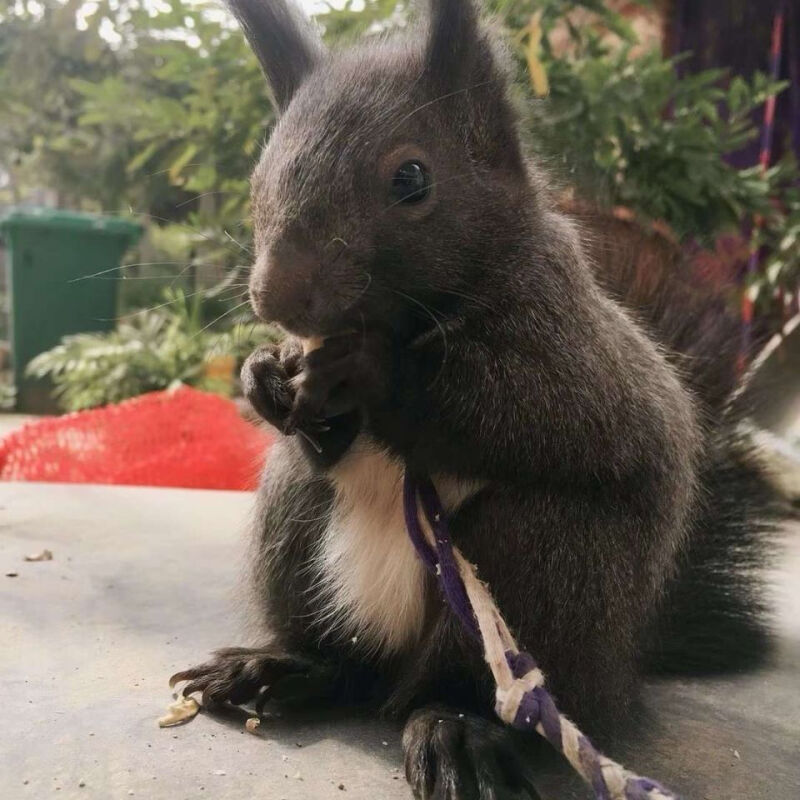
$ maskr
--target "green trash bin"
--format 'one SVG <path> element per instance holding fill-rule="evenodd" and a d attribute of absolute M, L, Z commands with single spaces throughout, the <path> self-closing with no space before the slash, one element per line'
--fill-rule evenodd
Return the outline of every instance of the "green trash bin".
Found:
<path fill-rule="evenodd" d="M 118 268 L 125 250 L 139 239 L 142 226 L 128 220 L 46 208 L 15 208 L 0 219 L 0 232 L 7 246 L 7 279 L 10 322 L 10 345 L 14 384 L 17 389 L 17 410 L 35 413 L 48 413 L 56 410 L 48 383 L 25 377 L 25 367 L 32 358 L 58 344 L 63 336 L 80 332 L 110 330 L 115 326 Z M 106 272 L 94 278 L 88 276 Z"/>

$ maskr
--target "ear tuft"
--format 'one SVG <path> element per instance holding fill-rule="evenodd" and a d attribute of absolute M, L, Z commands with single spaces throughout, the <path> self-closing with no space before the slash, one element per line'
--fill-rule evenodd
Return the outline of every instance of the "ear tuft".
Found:
<path fill-rule="evenodd" d="M 471 0 L 430 0 L 429 27 L 426 55 L 426 67 L 431 77 L 443 86 L 453 89 L 462 88 L 460 85 L 469 73 L 480 49 L 480 36 L 478 19 L 476 11 Z"/>
<path fill-rule="evenodd" d="M 294 94 L 305 78 L 322 58 L 324 51 L 320 38 L 307 19 L 285 0 L 225 0 L 239 22 L 252 49 L 258 59 L 267 78 L 279 111 L 285 110 Z"/>
<path fill-rule="evenodd" d="M 428 36 L 425 53 L 425 69 L 437 95 L 437 101 L 450 102 L 453 118 L 467 137 L 472 157 L 495 169 L 500 169 L 517 176 L 524 175 L 525 169 L 515 113 L 507 94 L 511 73 L 509 56 L 500 42 L 499 32 L 480 22 L 473 0 L 430 0 L 430 10 Z"/>

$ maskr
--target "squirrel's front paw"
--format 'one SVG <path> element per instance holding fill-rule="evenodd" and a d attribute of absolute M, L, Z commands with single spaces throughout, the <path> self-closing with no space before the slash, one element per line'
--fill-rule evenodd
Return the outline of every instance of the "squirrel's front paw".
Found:
<path fill-rule="evenodd" d="M 375 333 L 366 334 L 358 333 L 327 338 L 321 347 L 308 353 L 305 357 L 302 371 L 292 382 L 295 389 L 294 402 L 285 427 L 286 432 L 298 430 L 321 419 L 328 420 L 362 408 L 367 408 L 384 396 L 388 384 L 389 344 L 386 338 Z"/>
<path fill-rule="evenodd" d="M 287 426 L 291 411 L 296 401 L 296 389 L 295 384 L 302 372 L 305 362 L 299 341 L 290 338 L 280 345 L 270 344 L 258 348 L 245 360 L 241 373 L 241 380 L 243 392 L 255 411 L 266 421 L 278 429 L 287 433 L 298 431 L 310 435 L 328 430 L 321 419 L 308 418 L 303 420 L 302 426 L 294 424 Z"/>
<path fill-rule="evenodd" d="M 302 656 L 292 654 L 273 648 L 251 648 L 234 647 L 217 650 L 210 661 L 175 674 L 170 679 L 171 688 L 181 682 L 188 682 L 179 693 L 184 697 L 196 692 L 202 693 L 203 704 L 212 705 L 228 702 L 237 705 L 257 699 L 256 707 L 259 712 L 265 702 L 274 697 L 281 697 L 281 684 L 288 684 L 297 693 L 298 684 L 302 688 L 313 687 L 314 691 L 309 690 L 309 694 L 314 694 L 321 679 L 331 680 L 323 665 L 319 665 Z"/>
<path fill-rule="evenodd" d="M 280 345 L 270 344 L 258 348 L 245 361 L 241 371 L 241 380 L 243 393 L 254 409 L 262 418 L 277 428 L 282 429 L 294 402 L 294 390 L 289 381 L 299 370 L 299 358 L 290 353 L 282 353 Z"/>

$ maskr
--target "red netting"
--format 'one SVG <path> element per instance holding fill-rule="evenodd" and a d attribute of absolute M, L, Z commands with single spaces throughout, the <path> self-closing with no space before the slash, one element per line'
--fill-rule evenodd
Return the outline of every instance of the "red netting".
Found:
<path fill-rule="evenodd" d="M 10 434 L 0 441 L 0 479 L 57 482 L 120 484 L 242 490 L 254 488 L 270 439 L 267 433 L 242 419 L 234 403 L 219 396 L 183 387 L 176 390 L 155 392 L 112 406 L 36 421 Z"/>

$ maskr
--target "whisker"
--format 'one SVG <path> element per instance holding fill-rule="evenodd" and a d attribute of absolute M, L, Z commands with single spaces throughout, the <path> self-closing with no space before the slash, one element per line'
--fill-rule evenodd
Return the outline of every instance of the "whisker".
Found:
<path fill-rule="evenodd" d="M 146 266 L 162 266 L 182 264 L 186 262 L 182 261 L 163 261 L 141 262 L 119 265 L 91 274 L 71 279 L 69 283 L 79 282 L 87 279 L 96 278 L 125 269 Z M 201 266 L 215 267 L 220 265 L 212 264 L 197 264 Z"/>
<path fill-rule="evenodd" d="M 230 194 L 233 192 L 229 190 L 214 190 L 206 192 L 197 195 L 179 203 L 174 208 L 180 208 L 185 206 L 195 201 L 207 196 L 218 195 Z"/>
<path fill-rule="evenodd" d="M 444 327 L 437 318 L 433 310 L 417 299 L 405 293 L 395 289 L 391 289 L 394 293 L 406 299 L 419 307 L 432 319 L 442 336 L 444 350 L 441 364 L 436 376 L 427 388 L 430 388 L 436 384 L 446 364 L 448 355 L 448 347 L 446 331 Z"/>
<path fill-rule="evenodd" d="M 115 215 L 128 214 L 177 226 L 190 231 L 205 240 L 217 245 L 223 244 L 219 240 L 210 235 L 205 233 L 200 229 L 186 223 L 173 220 L 147 212 L 137 211 L 129 207 L 130 208 L 114 210 L 104 209 L 99 212 L 106 215 Z M 241 249 L 247 250 L 244 246 L 234 240 L 225 231 L 223 232 Z M 234 251 L 228 247 L 227 250 L 238 255 L 238 251 Z"/>
<path fill-rule="evenodd" d="M 145 308 L 129 312 L 114 318 L 98 318 L 97 321 L 106 322 L 120 322 L 130 318 L 145 314 L 167 307 L 183 300 L 188 299 L 207 292 L 207 288 L 202 288 L 191 292 L 185 293 L 159 304 Z M 220 294 L 220 299 L 227 301 L 233 300 L 244 296 L 243 292 L 237 295 L 236 293 L 224 298 Z M 244 301 L 249 303 L 249 300 Z"/>
<path fill-rule="evenodd" d="M 496 307 L 482 297 L 450 288 L 446 288 L 435 286 L 435 291 L 439 293 L 459 297 L 474 303 L 479 307 L 483 308 L 489 311 L 494 311 Z"/>
<path fill-rule="evenodd" d="M 181 300 L 190 298 L 202 293 L 205 289 L 200 289 L 193 292 L 177 297 L 154 306 L 130 312 L 114 318 L 98 318 L 97 321 L 106 322 L 119 322 L 132 317 L 152 312 L 171 305 Z"/>
<path fill-rule="evenodd" d="M 172 278 L 171 286 L 172 284 L 185 273 L 182 271 L 175 277 L 169 274 L 161 275 L 123 275 L 119 277 L 97 277 L 96 280 L 107 281 L 113 281 L 117 280 L 124 281 L 149 281 L 160 280 L 164 281 L 168 279 Z"/>
<path fill-rule="evenodd" d="M 172 168 L 171 167 L 145 174 L 145 177 L 152 177 L 170 172 Z M 189 167 L 204 166 L 204 162 L 195 162 L 184 165 L 184 168 Z"/>
<path fill-rule="evenodd" d="M 178 273 L 173 279 L 170 283 L 170 288 L 174 287 L 174 286 L 178 279 L 182 277 L 186 272 L 194 266 L 208 266 L 190 261 Z"/>
<path fill-rule="evenodd" d="M 443 94 L 418 106 L 410 112 L 400 118 L 390 130 L 387 135 L 391 135 L 400 125 L 414 115 L 428 107 L 446 99 L 477 89 L 500 80 L 499 78 L 491 78 L 460 89 Z"/>
<path fill-rule="evenodd" d="M 372 283 L 373 278 L 372 274 L 363 270 L 363 271 L 367 278 L 366 285 L 360 290 L 353 303 L 357 302 L 365 295 L 369 289 Z"/>
<path fill-rule="evenodd" d="M 221 320 L 248 304 L 250 300 L 246 300 L 238 304 L 217 317 L 198 331 L 192 336 L 192 340 Z"/>
<path fill-rule="evenodd" d="M 249 248 L 243 245 L 237 240 L 226 230 L 224 230 L 224 235 L 239 247 L 243 251 L 251 255 L 252 255 L 252 250 Z"/>
<path fill-rule="evenodd" d="M 344 239 L 338 236 L 335 236 L 327 243 L 326 248 L 332 244 L 336 243 L 340 243 L 342 245 L 342 249 L 346 249 L 350 246 Z"/>

